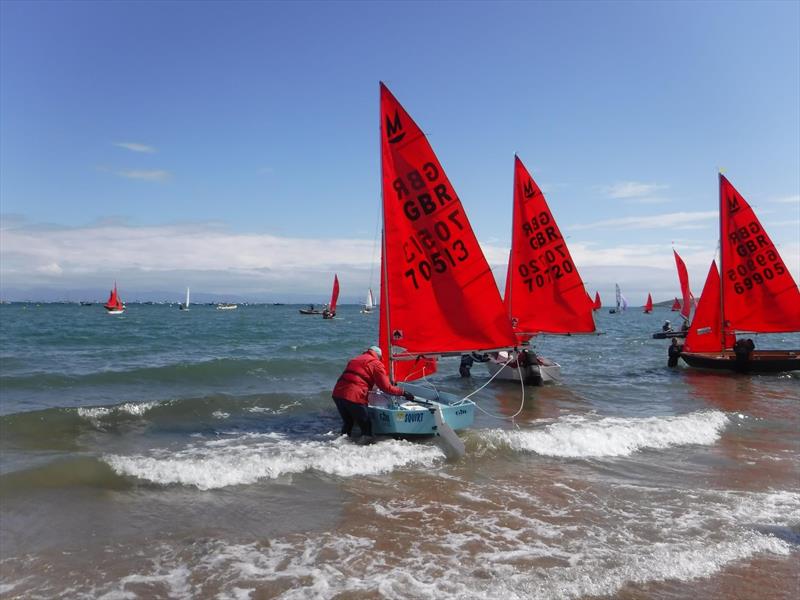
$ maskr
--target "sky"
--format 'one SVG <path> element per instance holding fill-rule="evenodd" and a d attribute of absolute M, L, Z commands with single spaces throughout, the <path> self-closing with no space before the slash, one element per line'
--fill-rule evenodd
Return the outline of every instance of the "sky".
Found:
<path fill-rule="evenodd" d="M 116 279 L 124 299 L 180 299 L 189 285 L 195 294 L 269 301 L 324 301 L 338 272 L 344 301 L 360 301 L 369 286 L 378 287 L 380 184 L 378 102 L 379 81 L 384 81 L 426 134 L 460 198 L 502 289 L 510 241 L 513 159 L 517 152 L 544 192 L 589 291 L 611 303 L 616 281 L 632 304 L 641 305 L 650 291 L 657 302 L 680 294 L 672 247 L 687 261 L 693 290 L 698 295 L 717 246 L 718 170 L 722 170 L 753 207 L 794 274 L 800 280 L 800 2 L 45 2 L 0 1 L 0 296 L 7 299 L 73 299 L 106 292 Z"/>

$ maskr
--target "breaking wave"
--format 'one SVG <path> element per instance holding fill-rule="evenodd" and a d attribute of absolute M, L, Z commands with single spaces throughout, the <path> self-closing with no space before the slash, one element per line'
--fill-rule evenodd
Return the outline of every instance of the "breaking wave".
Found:
<path fill-rule="evenodd" d="M 720 411 L 702 411 L 679 416 L 634 418 L 607 417 L 599 419 L 583 416 L 567 416 L 540 429 L 510 430 L 487 430 L 478 432 L 477 446 L 480 451 L 509 449 L 516 452 L 531 452 L 545 456 L 572 458 L 616 457 L 632 455 L 636 451 L 686 445 L 709 445 L 715 443 L 729 422 L 729 418 Z"/>

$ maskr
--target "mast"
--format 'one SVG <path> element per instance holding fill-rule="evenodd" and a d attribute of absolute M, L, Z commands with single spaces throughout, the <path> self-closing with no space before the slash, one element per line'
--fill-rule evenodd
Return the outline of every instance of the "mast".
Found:
<path fill-rule="evenodd" d="M 724 296 L 724 286 L 722 283 L 722 277 L 725 272 L 723 258 L 724 254 L 723 247 L 723 204 L 722 181 L 723 174 L 719 171 L 718 176 L 719 198 L 719 240 L 720 262 L 720 334 L 719 332 L 722 350 L 725 351 L 725 330 L 726 326 Z"/>
<path fill-rule="evenodd" d="M 518 156 L 515 152 L 512 182 L 512 226 L 511 247 L 509 255 L 509 262 L 507 274 L 507 278 L 510 279 L 513 277 L 514 267 L 513 262 L 515 243 L 517 235 L 516 228 L 516 218 L 517 212 L 515 188 L 516 186 L 516 163 Z M 507 304 L 509 321 L 511 321 L 513 327 L 513 310 L 512 306 L 513 302 L 513 287 L 508 280 L 505 287 L 508 291 L 508 300 Z"/>
<path fill-rule="evenodd" d="M 383 164 L 382 149 L 383 121 L 381 117 L 381 100 L 380 83 L 379 86 L 379 138 L 378 143 L 381 168 L 381 193 L 380 197 L 381 213 L 381 235 L 382 239 L 381 246 L 381 274 L 383 278 L 380 303 L 386 307 L 385 315 L 386 329 L 389 372 L 389 378 L 392 384 L 396 383 L 394 375 L 394 362 L 392 356 L 393 349 L 392 344 L 391 325 L 389 303 L 390 298 L 389 287 L 388 269 L 386 263 L 387 258 L 386 243 L 386 232 L 384 194 Z M 380 339 L 377 344 L 380 346 Z M 381 307 L 379 306 L 379 314 Z"/>

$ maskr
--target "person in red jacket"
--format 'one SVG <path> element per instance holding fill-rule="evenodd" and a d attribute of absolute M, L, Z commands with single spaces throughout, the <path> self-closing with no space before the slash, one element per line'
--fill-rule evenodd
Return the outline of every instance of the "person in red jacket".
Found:
<path fill-rule="evenodd" d="M 332 396 L 343 422 L 341 433 L 352 437 L 353 426 L 357 422 L 361 431 L 361 436 L 372 436 L 371 424 L 367 408 L 369 391 L 375 386 L 388 394 L 405 397 L 409 401 L 414 399 L 413 394 L 406 392 L 401 388 L 393 385 L 387 375 L 383 364 L 381 360 L 382 352 L 378 346 L 372 346 L 362 354 L 350 360 L 342 374 L 339 378 L 332 392 Z"/>

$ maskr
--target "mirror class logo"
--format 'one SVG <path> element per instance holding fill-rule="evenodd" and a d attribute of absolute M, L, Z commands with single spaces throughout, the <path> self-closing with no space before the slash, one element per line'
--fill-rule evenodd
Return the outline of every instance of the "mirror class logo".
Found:
<path fill-rule="evenodd" d="M 531 178 L 528 178 L 527 182 L 523 184 L 523 194 L 526 199 L 531 199 L 536 195 L 536 191 Z"/>
<path fill-rule="evenodd" d="M 740 206 L 737 195 L 728 195 L 727 197 L 728 209 L 730 215 L 740 210 Z"/>
<path fill-rule="evenodd" d="M 403 126 L 400 120 L 398 110 L 395 110 L 394 119 L 392 120 L 387 114 L 386 119 L 386 131 L 388 142 L 392 144 L 398 143 L 404 138 L 405 134 L 403 130 Z"/>

